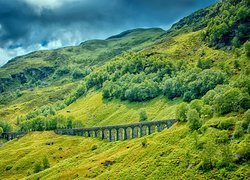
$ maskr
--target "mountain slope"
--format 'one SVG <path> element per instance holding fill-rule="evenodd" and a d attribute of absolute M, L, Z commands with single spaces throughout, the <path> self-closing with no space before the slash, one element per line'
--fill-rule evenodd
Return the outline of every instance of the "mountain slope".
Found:
<path fill-rule="evenodd" d="M 127 51 L 137 51 L 152 44 L 164 34 L 164 30 L 157 28 L 152 28 L 150 29 L 135 29 L 118 38 L 109 38 L 105 40 L 90 40 L 82 43 L 78 46 L 67 47 L 55 50 L 50 50 L 34 52 L 20 57 L 16 57 L 0 68 L 0 92 L 4 92 L 10 90 L 20 88 L 20 86 L 25 87 L 34 86 L 37 80 L 44 81 L 48 81 L 47 84 L 53 84 L 57 79 L 56 74 L 70 76 L 76 70 L 80 77 L 83 77 L 87 73 L 81 69 L 87 69 L 93 66 L 99 66 L 116 56 Z M 55 75 L 52 79 L 53 72 Z"/>
<path fill-rule="evenodd" d="M 225 0 L 205 9 L 199 11 L 185 18 L 175 25 L 166 33 L 159 29 L 127 31 L 103 41 L 97 40 L 86 42 L 76 47 L 71 47 L 50 51 L 33 53 L 42 55 L 38 58 L 34 57 L 34 63 L 47 62 L 45 54 L 57 54 L 48 62 L 55 71 L 50 73 L 46 71 L 44 79 L 38 73 L 18 75 L 19 80 L 26 76 L 35 77 L 33 81 L 23 83 L 20 89 L 20 82 L 14 82 L 10 87 L 8 80 L 2 84 L 8 85 L 0 95 L 0 115 L 4 122 L 0 121 L 4 131 L 10 131 L 8 123 L 12 125 L 15 130 L 24 130 L 30 133 L 25 137 L 8 142 L 0 148 L 0 173 L 4 178 L 53 179 L 72 178 L 79 179 L 89 178 L 104 179 L 146 179 L 243 179 L 249 177 L 250 147 L 249 143 L 250 123 L 250 93 L 249 32 L 245 33 L 243 39 L 237 34 L 225 39 L 232 32 L 236 31 L 235 24 L 239 27 L 247 24 L 244 18 L 248 15 L 247 1 Z M 179 122 L 171 128 L 150 136 L 126 141 L 108 142 L 89 138 L 79 137 L 60 136 L 48 131 L 57 128 L 77 128 L 104 125 L 120 124 L 132 122 L 157 120 L 175 117 Z M 15 60 L 3 67 L 4 74 L 12 73 L 10 69 L 27 61 L 27 67 L 30 68 L 31 59 L 24 55 L 23 59 Z M 215 26 L 218 18 L 229 27 L 219 33 L 220 38 L 213 44 L 208 40 L 217 33 Z M 243 14 L 241 19 L 230 25 L 230 19 L 237 17 L 237 14 Z M 235 8 L 233 14 L 224 13 L 225 9 Z M 240 38 L 237 47 L 232 41 L 235 37 Z M 54 141 L 53 145 L 45 145 L 50 140 Z M 120 49 L 121 53 L 116 57 L 116 49 Z M 16 154 L 21 159 L 16 163 L 17 158 L 11 154 Z M 84 47 L 80 54 L 75 50 Z M 107 51 L 103 59 L 99 55 Z M 61 58 L 66 62 L 64 67 Z M 29 131 L 46 131 L 48 132 L 33 132 Z M 132 50 L 126 53 L 125 49 Z M 79 60 L 82 55 L 84 60 Z M 92 56 L 91 52 L 97 52 Z M 91 59 L 85 58 L 91 55 Z"/>

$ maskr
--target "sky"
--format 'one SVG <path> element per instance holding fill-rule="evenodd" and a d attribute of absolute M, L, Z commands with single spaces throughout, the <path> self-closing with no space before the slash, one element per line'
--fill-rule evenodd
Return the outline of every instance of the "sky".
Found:
<path fill-rule="evenodd" d="M 215 3 L 218 0 L 0 0 L 0 66 L 4 65 L 7 61 L 14 57 L 26 54 L 33 51 L 58 48 L 71 45 L 77 45 L 84 41 L 91 39 L 104 39 L 112 35 L 114 35 L 126 30 L 142 27 L 142 28 L 159 27 L 167 30 L 174 23 L 193 12 L 197 10 L 208 6 Z"/>

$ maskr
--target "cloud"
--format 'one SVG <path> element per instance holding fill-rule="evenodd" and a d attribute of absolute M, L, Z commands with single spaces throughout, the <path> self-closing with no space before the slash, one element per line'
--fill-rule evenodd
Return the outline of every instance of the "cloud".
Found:
<path fill-rule="evenodd" d="M 80 1 L 78 0 L 44 0 L 40 1 L 36 0 L 24 0 L 28 5 L 36 9 L 35 10 L 35 11 L 40 14 L 43 10 L 44 9 L 55 9 L 60 7 L 67 3 L 71 3 L 75 1 Z"/>
<path fill-rule="evenodd" d="M 52 48 L 78 44 L 84 40 L 96 38 L 105 38 L 125 30 L 140 27 L 168 27 L 182 17 L 185 16 L 198 9 L 209 5 L 215 2 L 215 0 L 205 0 L 201 1 L 193 0 L 40 0 L 0 0 L 0 48 L 5 51 L 5 54 L 0 53 L 0 64 L 15 56 L 20 54 L 20 48 L 25 52 L 39 50 L 38 46 Z"/>

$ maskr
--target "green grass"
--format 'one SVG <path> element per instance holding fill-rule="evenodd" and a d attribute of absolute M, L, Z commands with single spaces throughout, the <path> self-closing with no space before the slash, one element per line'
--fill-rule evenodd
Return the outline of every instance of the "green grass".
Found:
<path fill-rule="evenodd" d="M 232 171 L 214 168 L 212 171 L 205 171 L 199 170 L 199 165 L 202 161 L 202 155 L 206 150 L 206 146 L 202 149 L 197 149 L 194 136 L 184 124 L 175 124 L 171 129 L 166 129 L 160 133 L 156 133 L 146 137 L 131 140 L 114 142 L 109 142 L 96 139 L 73 136 L 62 136 L 56 135 L 52 132 L 33 132 L 20 139 L 16 139 L 5 144 L 0 150 L 0 170 L 1 178 L 6 179 L 20 179 L 25 177 L 28 179 L 83 179 L 89 178 L 104 179 L 177 179 L 204 179 L 231 178 L 236 179 L 249 177 L 249 163 L 244 163 L 240 165 L 236 164 Z M 223 157 L 223 148 L 227 147 L 233 150 L 233 154 L 237 150 L 239 140 L 234 140 L 227 143 L 218 143 L 217 140 L 220 130 L 209 128 L 204 135 L 198 135 L 198 142 L 205 138 L 209 138 L 212 148 L 208 149 L 214 151 L 209 156 L 218 161 Z M 51 167 L 36 174 L 33 172 L 35 164 L 41 162 L 45 155 L 48 159 Z M 110 161 L 113 163 L 109 166 L 104 166 L 105 161 Z M 91 150 L 92 144 L 97 146 L 97 150 Z M 142 143 L 146 138 L 147 144 L 144 148 Z M 49 141 L 53 141 L 54 145 L 45 145 Z M 11 170 L 6 170 L 6 166 L 12 166 Z"/>
<path fill-rule="evenodd" d="M 70 93 L 72 89 L 73 89 L 78 85 L 75 83 L 70 83 L 64 85 L 58 86 L 54 86 L 41 88 L 37 88 L 30 90 L 26 90 L 22 91 L 22 96 L 19 97 L 11 101 L 1 107 L 0 108 L 0 115 L 1 119 L 7 121 L 13 125 L 15 125 L 17 116 L 21 116 L 24 115 L 33 110 L 37 109 L 43 105 L 52 104 L 58 101 L 64 100 L 64 96 Z"/>
<path fill-rule="evenodd" d="M 139 115 L 141 110 L 145 110 L 147 114 L 149 120 L 157 120 L 173 118 L 175 117 L 175 113 L 176 105 L 182 100 L 177 99 L 172 101 L 168 100 L 163 96 L 158 97 L 150 101 L 142 102 L 132 102 L 117 100 L 104 100 L 102 97 L 102 93 L 97 91 L 98 92 L 91 92 L 86 95 L 82 97 L 72 104 L 64 109 L 57 113 L 64 116 L 69 116 L 82 121 L 85 126 L 95 126 L 120 124 L 124 124 L 134 122 L 139 122 Z"/>

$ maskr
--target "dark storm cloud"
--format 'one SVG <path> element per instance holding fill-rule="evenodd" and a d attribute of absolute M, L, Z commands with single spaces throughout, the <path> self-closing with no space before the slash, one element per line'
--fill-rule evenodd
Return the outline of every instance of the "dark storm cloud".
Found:
<path fill-rule="evenodd" d="M 55 41 L 60 44 L 54 46 L 61 46 L 75 44 L 87 39 L 96 38 L 103 38 L 123 30 L 139 27 L 167 27 L 180 18 L 196 10 L 214 3 L 216 0 L 49 0 L 0 0 L 0 48 L 7 49 L 14 47 L 30 48 L 36 44 L 40 44 L 41 46 L 50 45 L 50 42 Z M 32 47 L 35 51 L 38 48 Z M 0 59 L 1 62 L 1 54 Z"/>

